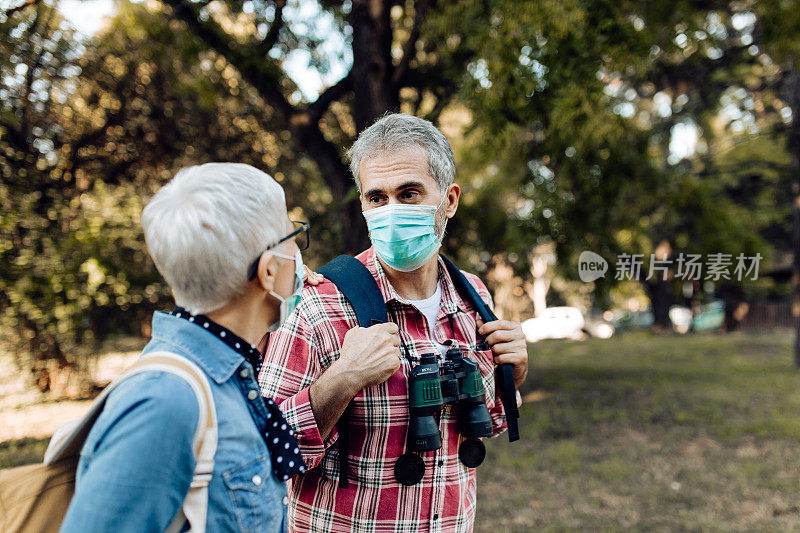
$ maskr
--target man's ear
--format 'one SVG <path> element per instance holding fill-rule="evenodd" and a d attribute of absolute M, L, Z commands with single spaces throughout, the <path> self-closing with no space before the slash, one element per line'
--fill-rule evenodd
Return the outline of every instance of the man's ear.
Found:
<path fill-rule="evenodd" d="M 259 284 L 260 288 L 267 292 L 273 290 L 278 266 L 273 255 L 267 251 L 263 253 L 259 259 L 256 276 L 253 281 Z"/>
<path fill-rule="evenodd" d="M 449 219 L 453 217 L 456 213 L 459 201 L 461 191 L 458 184 L 451 184 L 446 193 L 446 205 L 445 216 Z"/>

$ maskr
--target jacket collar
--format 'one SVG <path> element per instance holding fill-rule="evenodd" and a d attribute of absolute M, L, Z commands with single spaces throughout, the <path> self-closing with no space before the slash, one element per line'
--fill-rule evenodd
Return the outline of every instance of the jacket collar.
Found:
<path fill-rule="evenodd" d="M 152 338 L 175 348 L 183 355 L 187 357 L 205 371 L 218 385 L 227 381 L 246 359 L 212 333 L 185 319 L 176 317 L 164 312 L 156 311 L 152 321 Z"/>

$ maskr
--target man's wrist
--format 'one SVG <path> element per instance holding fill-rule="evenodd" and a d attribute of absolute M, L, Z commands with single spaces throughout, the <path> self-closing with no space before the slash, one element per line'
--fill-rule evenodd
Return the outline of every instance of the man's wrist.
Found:
<path fill-rule="evenodd" d="M 354 397 L 363 388 L 362 385 L 359 372 L 351 368 L 339 359 L 333 362 L 322 376 L 326 376 L 330 380 L 328 386 L 343 392 L 350 398 Z"/>

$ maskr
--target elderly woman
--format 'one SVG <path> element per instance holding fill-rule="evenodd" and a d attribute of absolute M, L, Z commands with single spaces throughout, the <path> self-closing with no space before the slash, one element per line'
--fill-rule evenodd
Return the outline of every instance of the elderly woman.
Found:
<path fill-rule="evenodd" d="M 262 397 L 256 380 L 262 357 L 255 347 L 268 330 L 283 321 L 299 301 L 303 271 L 300 253 L 308 244 L 308 225 L 288 220 L 283 190 L 270 176 L 246 164 L 212 163 L 181 170 L 147 205 L 142 216 L 146 242 L 156 266 L 172 290 L 177 307 L 171 313 L 157 312 L 153 317 L 152 338 L 142 353 L 167 351 L 184 357 L 203 370 L 211 386 L 218 422 L 218 444 L 208 491 L 207 530 L 276 532 L 285 530 L 286 479 L 304 470 L 294 433 L 272 400 Z M 170 372 L 147 371 L 129 378 L 112 391 L 82 450 L 75 493 L 61 530 L 67 532 L 164 532 L 179 512 L 192 480 L 195 464 L 192 445 L 199 418 L 199 403 L 189 384 Z"/>

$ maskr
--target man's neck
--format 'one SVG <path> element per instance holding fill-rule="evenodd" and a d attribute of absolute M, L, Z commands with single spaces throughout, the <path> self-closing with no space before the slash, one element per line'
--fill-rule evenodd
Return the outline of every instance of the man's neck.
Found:
<path fill-rule="evenodd" d="M 399 296 L 404 299 L 409 300 L 421 300 L 431 297 L 435 293 L 438 279 L 438 254 L 436 254 L 426 263 L 422 267 L 410 272 L 404 272 L 393 269 L 387 265 L 378 257 L 385 272 L 388 280 Z"/>

